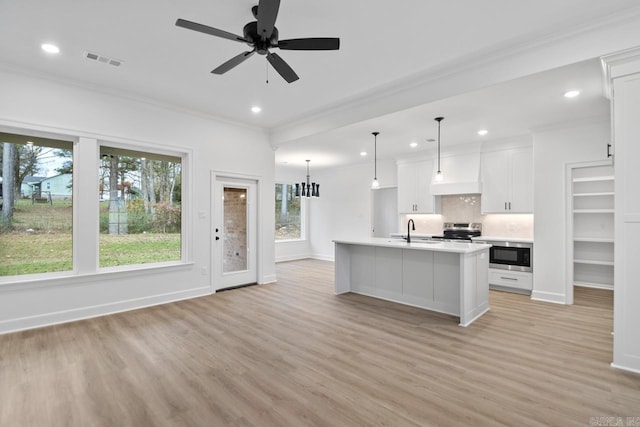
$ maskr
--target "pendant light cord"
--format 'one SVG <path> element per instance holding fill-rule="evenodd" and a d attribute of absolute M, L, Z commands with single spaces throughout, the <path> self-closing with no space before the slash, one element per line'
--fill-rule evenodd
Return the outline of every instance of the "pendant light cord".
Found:
<path fill-rule="evenodd" d="M 441 121 L 445 118 L 443 117 L 436 117 L 435 119 L 438 123 L 438 144 L 437 149 L 438 165 L 437 172 L 439 173 L 441 172 L 440 167 L 441 148 L 440 143 L 440 131 Z"/>
<path fill-rule="evenodd" d="M 379 132 L 372 132 L 372 133 L 374 136 L 374 179 L 377 180 L 377 134 L 378 136 Z"/>

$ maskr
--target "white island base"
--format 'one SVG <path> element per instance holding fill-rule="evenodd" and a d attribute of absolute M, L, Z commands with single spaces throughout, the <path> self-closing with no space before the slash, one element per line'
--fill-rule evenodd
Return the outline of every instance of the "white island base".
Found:
<path fill-rule="evenodd" d="M 466 327 L 489 310 L 488 262 L 490 245 L 455 243 L 418 243 L 392 242 L 386 239 L 372 239 L 357 242 L 335 241 L 335 294 L 352 292 L 460 317 L 460 326 Z"/>

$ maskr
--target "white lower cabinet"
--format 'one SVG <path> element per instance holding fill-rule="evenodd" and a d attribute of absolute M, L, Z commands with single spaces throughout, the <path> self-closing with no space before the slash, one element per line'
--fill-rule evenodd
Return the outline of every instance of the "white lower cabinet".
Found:
<path fill-rule="evenodd" d="M 532 273 L 528 272 L 519 272 L 490 268 L 489 271 L 489 284 L 498 286 L 531 291 L 532 289 Z"/>

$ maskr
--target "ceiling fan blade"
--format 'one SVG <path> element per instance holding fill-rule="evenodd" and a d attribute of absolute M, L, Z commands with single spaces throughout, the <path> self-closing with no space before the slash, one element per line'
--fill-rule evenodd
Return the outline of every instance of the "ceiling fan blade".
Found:
<path fill-rule="evenodd" d="M 299 39 L 278 40 L 278 48 L 285 50 L 338 50 L 340 46 L 340 38 L 301 38 Z"/>
<path fill-rule="evenodd" d="M 248 42 L 244 38 L 238 35 L 222 30 L 211 27 L 205 25 L 182 19 L 178 19 L 175 24 L 177 26 L 188 29 L 211 35 L 235 41 L 244 42 Z"/>
<path fill-rule="evenodd" d="M 267 59 L 277 72 L 289 83 L 291 83 L 299 79 L 298 75 L 294 72 L 292 68 L 278 55 L 274 53 L 270 53 L 267 55 Z"/>
<path fill-rule="evenodd" d="M 257 26 L 258 34 L 261 36 L 262 40 L 266 40 L 272 35 L 278 13 L 280 2 L 280 0 L 260 0 L 258 6 Z"/>
<path fill-rule="evenodd" d="M 211 73 L 220 75 L 225 73 L 243 62 L 254 54 L 255 50 L 251 51 L 247 51 L 240 54 L 232 58 L 219 66 L 215 69 L 211 71 Z"/>

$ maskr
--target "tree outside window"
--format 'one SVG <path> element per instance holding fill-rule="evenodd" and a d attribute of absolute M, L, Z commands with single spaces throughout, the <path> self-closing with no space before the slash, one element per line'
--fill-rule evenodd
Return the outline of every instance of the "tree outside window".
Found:
<path fill-rule="evenodd" d="M 181 260 L 181 235 L 182 165 L 181 158 L 153 153 L 102 146 L 99 170 L 100 228 L 100 244 L 99 267 L 105 267 Z"/>
<path fill-rule="evenodd" d="M 303 239 L 302 228 L 302 221 L 301 198 L 296 198 L 294 194 L 294 186 L 287 184 L 275 184 L 275 216 L 276 220 L 275 227 L 275 241 Z"/>

